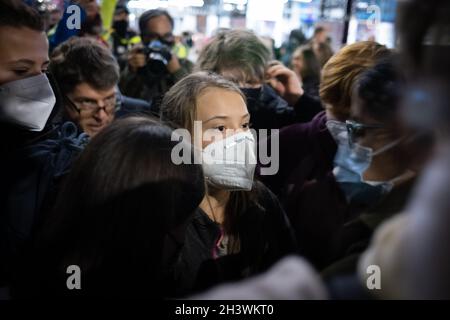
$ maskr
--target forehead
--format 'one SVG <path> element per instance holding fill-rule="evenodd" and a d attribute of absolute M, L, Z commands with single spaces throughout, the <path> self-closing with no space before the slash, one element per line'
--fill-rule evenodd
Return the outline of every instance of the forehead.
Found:
<path fill-rule="evenodd" d="M 380 122 L 380 121 L 373 117 L 369 112 L 363 99 L 362 99 L 355 93 L 353 93 L 351 101 L 352 101 L 350 111 L 350 117 L 358 122 L 369 124 L 372 123 L 376 123 Z"/>
<path fill-rule="evenodd" d="M 197 118 L 200 120 L 206 120 L 217 115 L 230 117 L 237 116 L 242 117 L 243 114 L 247 113 L 247 108 L 243 98 L 239 93 L 232 91 L 219 88 L 207 88 L 197 97 Z"/>
<path fill-rule="evenodd" d="M 23 59 L 34 61 L 39 64 L 41 64 L 48 60 L 48 42 L 45 33 L 26 28 L 0 27 L 0 63 L 6 63 Z"/>
<path fill-rule="evenodd" d="M 352 94 L 351 101 L 350 114 L 353 119 L 363 120 L 364 116 L 363 117 L 364 111 L 363 113 L 364 105 L 363 107 L 364 102 L 363 101 L 359 96 L 356 89 L 354 89 Z"/>
<path fill-rule="evenodd" d="M 114 14 L 114 18 L 128 18 L 129 16 L 129 14 L 125 11 L 119 11 L 121 12 L 117 12 Z"/>
<path fill-rule="evenodd" d="M 75 86 L 71 94 L 75 97 L 81 97 L 95 99 L 103 99 L 115 93 L 115 88 L 114 86 L 110 88 L 101 90 L 93 88 L 93 87 L 86 83 L 82 83 L 76 86 Z"/>
<path fill-rule="evenodd" d="M 162 15 L 150 19 L 147 23 L 147 30 L 162 35 L 172 31 L 172 26 L 169 19 L 164 15 Z"/>

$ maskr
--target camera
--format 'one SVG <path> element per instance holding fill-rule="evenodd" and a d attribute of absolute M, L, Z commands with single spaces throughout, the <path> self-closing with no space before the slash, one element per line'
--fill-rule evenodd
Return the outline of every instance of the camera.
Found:
<path fill-rule="evenodd" d="M 149 60 L 153 60 L 160 61 L 165 65 L 167 65 L 170 60 L 172 56 L 171 52 L 171 48 L 168 45 L 164 44 L 159 40 L 152 40 L 145 49 L 145 54 L 147 55 L 148 59 Z"/>
<path fill-rule="evenodd" d="M 144 48 L 143 52 L 147 57 L 147 67 L 152 73 L 159 74 L 166 72 L 166 67 L 172 57 L 171 48 L 159 40 L 153 40 Z"/>

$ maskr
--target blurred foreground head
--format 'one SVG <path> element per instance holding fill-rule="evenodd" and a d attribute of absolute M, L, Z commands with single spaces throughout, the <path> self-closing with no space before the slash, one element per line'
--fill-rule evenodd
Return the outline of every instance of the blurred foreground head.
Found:
<path fill-rule="evenodd" d="M 147 118 L 139 117 L 129 117 L 115 122 L 93 138 L 77 160 L 68 176 L 60 193 L 52 215 L 47 220 L 39 237 L 30 263 L 39 269 L 40 279 L 25 280 L 27 275 L 19 276 L 23 290 L 18 294 L 56 296 L 98 296 L 102 297 L 127 296 L 144 297 L 148 296 L 161 297 L 162 273 L 164 269 L 163 255 L 167 247 L 172 248 L 174 235 L 182 231 L 185 223 L 204 196 L 204 180 L 200 165 L 190 164 L 175 165 L 171 160 L 171 151 L 178 141 L 171 141 L 171 129 Z M 81 271 L 82 290 L 68 290 L 66 285 L 67 275 L 66 270 L 69 265 L 78 265 Z M 42 293 L 33 293 L 33 289 L 42 290 Z M 37 285 L 29 285 L 37 281 Z"/>
<path fill-rule="evenodd" d="M 437 128 L 446 138 L 450 137 L 449 125 L 450 119 L 450 109 L 448 103 L 450 96 L 450 2 L 446 0 L 432 0 L 428 1 L 412 0 L 399 1 L 397 25 L 398 40 L 402 57 L 402 68 L 407 74 L 409 86 L 406 91 L 407 95 L 404 105 L 404 117 L 408 123 L 417 126 L 432 128 Z"/>
<path fill-rule="evenodd" d="M 243 30 L 232 30 L 221 32 L 213 38 L 211 42 L 204 47 L 199 56 L 196 66 L 196 71 L 207 71 L 216 73 L 237 84 L 241 87 L 259 86 L 264 83 L 265 77 L 265 70 L 270 59 L 270 52 L 258 36 L 251 31 Z"/>

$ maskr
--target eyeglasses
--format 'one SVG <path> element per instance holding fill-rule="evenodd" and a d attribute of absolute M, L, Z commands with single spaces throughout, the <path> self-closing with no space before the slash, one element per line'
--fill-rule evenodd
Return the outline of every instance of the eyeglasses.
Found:
<path fill-rule="evenodd" d="M 103 106 L 99 106 L 97 101 L 89 99 L 83 99 L 79 101 L 73 101 L 66 96 L 65 95 L 65 99 L 71 107 L 75 109 L 78 113 L 82 113 L 92 115 L 103 109 L 107 114 L 111 114 L 119 110 L 121 106 L 121 96 L 118 91 L 114 96 L 109 97 L 103 100 Z"/>
<path fill-rule="evenodd" d="M 352 146 L 356 139 L 365 135 L 365 131 L 369 129 L 378 129 L 383 128 L 386 126 L 382 124 L 365 124 L 359 123 L 355 121 L 350 120 L 346 120 L 346 128 L 348 133 L 348 137 L 349 145 Z"/>

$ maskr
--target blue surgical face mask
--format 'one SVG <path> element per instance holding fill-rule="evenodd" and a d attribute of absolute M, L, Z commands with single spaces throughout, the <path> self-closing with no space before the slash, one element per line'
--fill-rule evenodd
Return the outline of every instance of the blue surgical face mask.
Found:
<path fill-rule="evenodd" d="M 330 133 L 335 141 L 338 145 L 342 143 L 348 144 L 348 134 L 346 124 L 347 123 L 335 120 L 328 120 L 326 123 L 327 128 Z"/>
<path fill-rule="evenodd" d="M 370 166 L 374 157 L 398 145 L 404 139 L 402 138 L 394 141 L 374 152 L 371 148 L 355 143 L 351 145 L 342 138 L 338 144 L 338 149 L 335 157 L 333 173 L 337 182 L 340 184 L 342 190 L 346 196 L 348 202 L 352 201 L 358 198 L 358 202 L 363 202 L 372 203 L 391 190 L 394 185 L 389 181 L 366 181 L 363 177 L 364 173 Z"/>

